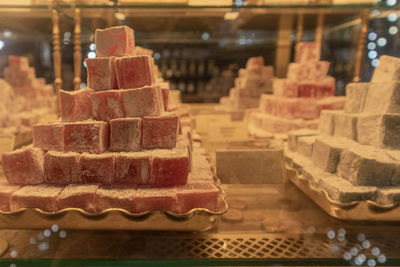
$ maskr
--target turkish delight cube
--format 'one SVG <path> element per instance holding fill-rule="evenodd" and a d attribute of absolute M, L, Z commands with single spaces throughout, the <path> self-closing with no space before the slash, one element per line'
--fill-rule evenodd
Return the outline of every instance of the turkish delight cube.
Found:
<path fill-rule="evenodd" d="M 400 115 L 396 114 L 380 114 L 374 115 L 363 115 L 359 117 L 357 135 L 357 139 L 360 144 L 376 146 L 384 148 L 393 149 L 400 149 L 400 129 L 398 126 L 400 122 Z"/>
<path fill-rule="evenodd" d="M 381 149 L 376 147 L 360 145 L 354 142 L 353 144 L 345 147 L 343 153 L 341 154 L 338 166 L 338 175 L 348 180 L 354 185 L 386 186 L 391 184 L 392 177 L 397 165 L 393 159 Z"/>
<path fill-rule="evenodd" d="M 300 118 L 308 120 L 317 119 L 319 116 L 320 110 L 319 112 L 318 105 L 316 99 L 312 98 L 299 98 L 298 106 L 295 113 L 295 118 Z"/>
<path fill-rule="evenodd" d="M 317 134 L 318 133 L 314 130 L 306 129 L 302 129 L 298 130 L 290 131 L 288 134 L 288 147 L 291 151 L 296 152 L 298 149 L 298 142 L 299 138 L 303 137 L 312 136 L 316 136 Z"/>
<path fill-rule="evenodd" d="M 41 184 L 43 185 L 28 185 L 23 187 L 11 195 L 10 204 L 11 211 L 17 211 L 24 208 L 36 208 L 46 212 L 58 212 L 57 203 L 57 199 L 63 188 L 62 186 L 53 185 Z"/>
<path fill-rule="evenodd" d="M 162 116 L 153 117 L 147 116 L 143 118 L 142 148 L 146 149 L 165 148 L 173 148 L 176 146 L 176 142 L 178 130 L 178 126 L 179 116 L 175 114 L 160 115 Z"/>
<path fill-rule="evenodd" d="M 92 89 L 86 88 L 86 89 L 75 91 L 68 91 L 60 90 L 59 94 L 60 100 L 61 118 L 63 122 L 80 121 L 90 119 L 92 118 L 92 109 L 91 98 L 90 96 L 93 91 Z"/>
<path fill-rule="evenodd" d="M 155 187 L 165 187 L 186 184 L 189 172 L 189 157 L 187 151 L 181 152 L 184 150 L 153 150 L 153 158 L 151 174 L 149 182 L 150 186 Z"/>
<path fill-rule="evenodd" d="M 115 183 L 114 173 L 115 173 L 114 163 L 115 161 L 115 153 L 92 154 L 86 153 L 82 153 L 79 159 L 78 165 L 79 169 L 78 171 L 82 182 L 87 184 L 92 183 L 98 183 L 104 185 L 110 185 Z"/>
<path fill-rule="evenodd" d="M 373 83 L 377 83 L 393 81 L 398 81 L 400 76 L 400 59 L 396 57 L 386 56 L 388 55 L 383 55 L 379 58 L 380 62 L 380 63 L 378 67 L 376 67 L 372 76 L 371 82 Z"/>
<path fill-rule="evenodd" d="M 96 195 L 96 191 L 98 190 L 99 186 L 94 184 L 70 184 L 65 187 L 62 191 L 58 197 L 58 210 L 62 210 L 68 208 L 78 208 L 90 213 L 94 213 L 96 211 L 95 207 L 96 207 L 95 199 Z"/>
<path fill-rule="evenodd" d="M 44 177 L 43 160 L 44 154 L 42 150 L 38 148 L 26 147 L 10 152 L 2 153 L 1 157 L 3 172 L 7 180 L 11 184 L 17 184 L 22 185 L 35 184 L 39 184 L 44 182 Z"/>
<path fill-rule="evenodd" d="M 155 116 L 159 115 L 162 111 L 160 108 L 162 105 L 161 89 L 157 86 L 147 86 L 147 87 L 125 90 L 121 91 L 121 97 L 125 113 L 125 117 L 132 117 Z"/>
<path fill-rule="evenodd" d="M 344 108 L 346 101 L 346 97 L 342 96 L 333 96 L 329 97 L 325 97 L 317 101 L 318 109 L 321 110 L 325 109 L 332 110 L 341 110 Z"/>
<path fill-rule="evenodd" d="M 95 33 L 96 53 L 98 57 L 106 57 L 115 56 L 119 57 L 124 56 L 133 55 L 135 46 L 134 31 L 130 28 L 126 26 L 119 26 L 103 29 L 96 29 Z"/>
<path fill-rule="evenodd" d="M 377 83 L 371 82 L 369 85 L 368 91 L 364 108 L 364 111 L 367 113 L 377 114 L 388 113 L 400 113 L 400 81 L 394 81 L 392 82 L 381 82 Z"/>
<path fill-rule="evenodd" d="M 298 138 L 297 143 L 297 151 L 304 156 L 310 158 L 312 155 L 313 150 L 313 146 L 315 142 L 316 136 L 306 136 Z"/>
<path fill-rule="evenodd" d="M 100 121 L 84 121 L 82 122 L 70 122 L 64 124 L 64 132 L 63 136 L 64 144 L 64 151 L 81 152 L 97 153 L 101 153 L 108 149 L 109 143 L 109 127 L 108 123 Z"/>
<path fill-rule="evenodd" d="M 319 43 L 315 42 L 301 42 L 295 46 L 295 62 L 302 62 L 306 63 L 312 61 L 318 61 L 320 58 L 320 54 L 321 48 Z"/>
<path fill-rule="evenodd" d="M 325 136 L 323 137 L 317 137 L 314 144 L 313 149 L 312 160 L 315 166 L 323 170 L 331 173 L 335 173 L 339 162 L 340 156 L 345 146 L 349 144 L 349 142 L 343 142 L 347 139 L 329 137 Z"/>
<path fill-rule="evenodd" d="M 129 57 L 123 57 L 115 59 L 115 69 L 117 78 L 118 88 L 123 89 L 140 88 L 146 86 L 151 86 L 155 81 L 153 72 L 152 63 L 150 57 L 146 56 L 131 56 Z"/>
<path fill-rule="evenodd" d="M 8 60 L 9 67 L 17 69 L 24 69 L 29 68 L 29 61 L 27 57 L 11 56 L 10 57 L 9 55 Z"/>
<path fill-rule="evenodd" d="M 108 121 L 112 119 L 124 117 L 124 113 L 121 96 L 121 91 L 117 90 L 108 90 L 106 91 L 93 93 L 91 94 L 92 106 L 92 112 L 94 120 L 104 121 Z"/>
<path fill-rule="evenodd" d="M 120 119 L 112 119 L 110 122 L 110 151 L 118 152 L 127 151 L 125 152 L 134 151 L 139 151 L 141 147 L 142 127 L 142 118 L 122 118 Z"/>
<path fill-rule="evenodd" d="M 359 115 L 357 114 L 353 114 L 345 113 L 341 111 L 334 114 L 334 136 L 337 136 L 342 137 L 356 141 L 357 141 L 357 131 Z"/>
<path fill-rule="evenodd" d="M 131 213 L 135 213 L 134 202 L 134 198 L 136 194 L 137 190 L 135 187 L 119 186 L 101 186 L 96 193 L 96 211 L 101 212 L 105 210 L 113 208 L 122 209 Z"/>
<path fill-rule="evenodd" d="M 332 110 L 322 110 L 320 114 L 318 129 L 321 135 L 325 135 L 332 136 L 334 133 L 334 120 L 335 114 L 340 114 L 341 112 L 342 111 Z"/>
<path fill-rule="evenodd" d="M 117 89 L 116 75 L 114 69 L 112 58 L 108 57 L 98 57 L 94 58 L 86 58 L 85 61 L 87 68 L 87 86 L 92 89 L 96 91 L 101 91 L 113 89 Z"/>
<path fill-rule="evenodd" d="M 344 109 L 345 112 L 350 113 L 360 113 L 363 111 L 366 99 L 368 92 L 369 83 L 349 83 L 346 87 L 346 103 Z"/>
<path fill-rule="evenodd" d="M 214 185 L 207 183 L 199 183 L 197 184 L 188 184 L 177 188 L 177 192 L 178 204 L 180 209 L 180 213 L 186 213 L 193 209 L 199 208 L 203 208 L 212 211 L 216 211 L 218 202 L 219 191 Z"/>
<path fill-rule="evenodd" d="M 10 201 L 11 195 L 21 188 L 21 186 L 17 185 L 12 185 L 5 183 L 1 183 L 0 186 L 0 211 L 4 212 L 8 212 L 11 211 L 10 208 Z"/>
<path fill-rule="evenodd" d="M 115 158 L 115 179 L 116 183 L 133 184 L 141 185 L 145 185 L 149 184 L 150 177 L 151 173 L 152 163 L 152 152 L 139 152 L 119 153 Z"/>
<path fill-rule="evenodd" d="M 52 124 L 39 124 L 33 126 L 33 146 L 40 148 L 47 151 L 52 150 L 63 151 L 63 125 L 58 123 L 54 123 Z"/>
<path fill-rule="evenodd" d="M 78 166 L 79 154 L 74 152 L 70 152 L 66 153 L 54 151 L 48 151 L 44 157 L 44 162 L 45 182 L 51 184 L 61 184 L 80 183 L 82 182 L 79 175 L 78 170 Z"/>
<path fill-rule="evenodd" d="M 178 203 L 176 193 L 176 187 L 170 188 L 138 188 L 135 197 L 135 213 L 140 213 L 148 211 L 153 211 L 157 210 L 162 211 L 168 211 L 178 213 L 179 211 L 178 207 Z"/>
<path fill-rule="evenodd" d="M 247 61 L 246 65 L 246 69 L 251 67 L 254 66 L 264 66 L 264 58 L 261 56 L 257 56 L 259 57 L 250 57 Z"/>

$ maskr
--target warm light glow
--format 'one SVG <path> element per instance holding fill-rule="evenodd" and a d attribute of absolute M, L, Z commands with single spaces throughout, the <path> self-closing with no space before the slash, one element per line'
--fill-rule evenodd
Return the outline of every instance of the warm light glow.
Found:
<path fill-rule="evenodd" d="M 227 12 L 226 14 L 225 12 L 224 19 L 227 20 L 234 20 L 238 18 L 239 14 L 239 12 Z"/>
<path fill-rule="evenodd" d="M 394 22 L 398 19 L 398 15 L 395 13 L 390 13 L 387 18 L 389 22 Z"/>
<path fill-rule="evenodd" d="M 96 58 L 96 53 L 94 52 L 89 52 L 88 54 L 88 58 Z"/>
<path fill-rule="evenodd" d="M 394 26 L 391 26 L 388 31 L 390 33 L 388 34 L 395 35 L 398 31 L 398 27 Z"/>
<path fill-rule="evenodd" d="M 91 43 L 89 47 L 91 51 L 95 51 L 96 49 L 96 44 L 92 43 L 92 45 Z"/>
<path fill-rule="evenodd" d="M 2 50 L 4 48 L 5 44 L 5 42 L 1 40 L 0 41 L 0 50 Z"/>
<path fill-rule="evenodd" d="M 377 56 L 378 55 L 376 51 L 373 50 L 373 51 L 368 52 L 368 58 L 373 59 L 375 59 Z"/>
<path fill-rule="evenodd" d="M 387 42 L 386 38 L 382 37 L 377 40 L 377 45 L 381 47 L 385 46 L 387 43 Z"/>
<path fill-rule="evenodd" d="M 375 59 L 373 60 L 372 60 L 371 64 L 373 67 L 377 67 L 378 66 L 380 61 L 378 60 L 380 59 Z"/>
<path fill-rule="evenodd" d="M 371 42 L 372 41 L 376 40 L 377 36 L 378 35 L 374 32 L 372 32 L 368 34 L 368 38 Z"/>
<path fill-rule="evenodd" d="M 375 49 L 376 48 L 376 44 L 373 42 L 369 42 L 367 46 L 368 49 L 371 50 Z"/>

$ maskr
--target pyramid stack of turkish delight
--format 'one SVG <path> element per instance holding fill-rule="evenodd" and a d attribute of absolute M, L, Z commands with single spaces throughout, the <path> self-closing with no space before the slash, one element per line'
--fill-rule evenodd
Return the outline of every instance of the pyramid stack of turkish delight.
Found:
<path fill-rule="evenodd" d="M 309 180 L 312 184 L 327 192 L 332 199 L 341 202 L 372 200 L 380 204 L 400 204 L 400 62 L 400 58 L 381 56 L 380 64 L 375 70 L 370 83 L 351 83 L 346 88 L 347 98 L 344 111 L 334 111 L 324 110 L 321 115 L 318 133 L 302 130 L 289 133 L 289 149 L 287 153 L 288 161 L 293 167 L 297 168 L 304 178 Z"/>
<path fill-rule="evenodd" d="M 345 97 L 335 97 L 335 78 L 327 75 L 330 63 L 326 61 L 320 61 L 320 48 L 318 44 L 314 42 L 301 42 L 296 47 L 296 51 L 295 62 L 289 64 L 289 66 L 286 79 L 274 79 L 274 95 L 263 94 L 261 97 L 258 110 L 250 110 L 248 114 L 249 133 L 254 136 L 261 137 L 272 134 L 285 134 L 291 130 L 306 128 L 316 129 L 318 125 L 318 120 L 321 110 L 328 109 L 338 110 L 343 109 L 345 102 Z"/>
<path fill-rule="evenodd" d="M 263 57 L 259 56 L 260 57 L 252 57 L 248 59 L 245 70 L 242 67 L 239 71 L 239 76 L 235 80 L 235 87 L 229 90 L 229 97 L 223 97 L 220 99 L 220 103 L 231 107 L 236 110 L 241 110 L 258 107 L 259 103 L 260 94 L 272 93 L 274 71 L 272 66 L 265 66 Z"/>
<path fill-rule="evenodd" d="M 168 88 L 162 87 L 155 83 L 152 58 L 148 56 L 136 56 L 135 51 L 134 32 L 130 27 L 123 26 L 97 30 L 95 35 L 97 58 L 86 59 L 88 74 L 88 88 L 74 92 L 60 91 L 61 122 L 35 125 L 33 146 L 2 154 L 3 171 L 8 183 L 0 187 L 0 203 L 3 211 L 14 211 L 24 208 L 38 208 L 44 211 L 53 212 L 67 208 L 80 208 L 87 212 L 99 212 L 111 208 L 120 208 L 132 213 L 138 213 L 154 210 L 169 211 L 182 214 L 196 208 L 205 208 L 212 211 L 216 210 L 220 192 L 215 185 L 210 164 L 200 148 L 193 145 L 191 128 L 181 126 L 179 114 L 176 107 L 168 105 Z"/>
<path fill-rule="evenodd" d="M 5 81 L 1 81 L 1 89 L 2 99 L 0 102 L 0 133 L 15 134 L 26 132 L 30 132 L 32 125 L 39 122 L 46 114 L 55 113 L 57 105 L 57 98 L 51 85 L 45 83 L 44 78 L 35 78 L 35 68 L 29 67 L 28 58 L 24 57 L 8 56 L 9 65 L 4 70 Z"/>

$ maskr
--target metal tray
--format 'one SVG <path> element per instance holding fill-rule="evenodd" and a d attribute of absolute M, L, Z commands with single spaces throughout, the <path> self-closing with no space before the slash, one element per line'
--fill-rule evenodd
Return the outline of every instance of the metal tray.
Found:
<path fill-rule="evenodd" d="M 288 179 L 294 184 L 327 213 L 331 216 L 340 220 L 353 221 L 400 221 L 400 206 L 396 204 L 382 205 L 370 200 L 362 201 L 355 201 L 347 203 L 340 203 L 330 198 L 327 192 L 314 186 L 306 179 L 300 175 L 298 173 L 296 169 L 292 168 L 286 164 L 286 170 Z"/>
<path fill-rule="evenodd" d="M 150 211 L 138 214 L 134 214 L 122 209 L 108 209 L 96 214 L 87 213 L 81 209 L 74 208 L 70 208 L 55 212 L 45 212 L 39 209 L 26 208 L 15 212 L 0 212 L 0 229 L 43 229 L 48 228 L 55 224 L 64 229 L 101 230 L 137 230 L 160 231 L 205 231 L 211 229 L 216 223 L 216 217 L 225 213 L 228 208 L 224 191 L 221 189 L 219 179 L 214 177 L 216 186 L 220 189 L 220 193 L 217 210 L 213 211 L 201 208 L 194 209 L 184 214 L 175 214 L 171 212 L 163 211 Z"/>

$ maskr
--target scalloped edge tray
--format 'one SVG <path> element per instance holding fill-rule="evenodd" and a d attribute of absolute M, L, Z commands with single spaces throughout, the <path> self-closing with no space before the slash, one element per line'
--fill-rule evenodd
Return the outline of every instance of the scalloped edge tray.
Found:
<path fill-rule="evenodd" d="M 314 186 L 306 179 L 299 175 L 296 169 L 292 168 L 285 163 L 285 166 L 288 179 L 328 214 L 336 219 L 348 221 L 385 221 L 390 222 L 400 221 L 400 206 L 395 204 L 387 205 L 381 205 L 371 200 L 363 201 L 355 201 L 347 203 L 340 203 L 330 198 L 327 192 Z"/>

